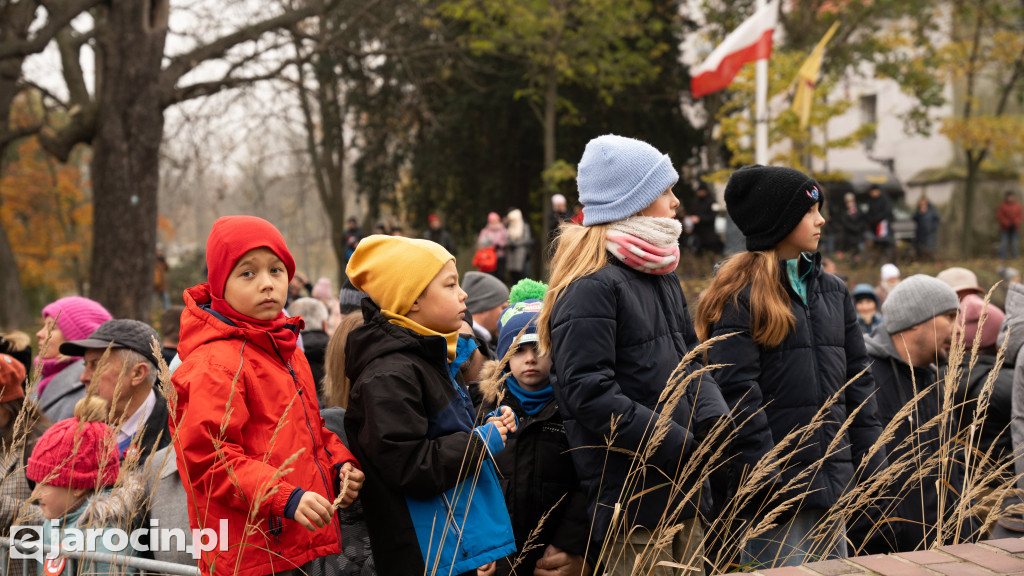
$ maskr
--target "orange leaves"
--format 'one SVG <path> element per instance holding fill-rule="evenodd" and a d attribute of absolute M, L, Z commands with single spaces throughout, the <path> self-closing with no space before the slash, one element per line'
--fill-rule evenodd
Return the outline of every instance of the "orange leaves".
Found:
<path fill-rule="evenodd" d="M 41 150 L 35 139 L 25 139 L 10 148 L 9 162 L 4 166 L 0 183 L 0 222 L 12 246 L 24 287 L 28 291 L 42 291 L 51 295 L 72 291 L 81 291 L 88 275 L 88 257 L 92 234 L 92 209 L 88 181 L 80 167 L 88 161 L 82 157 L 88 153 L 77 152 L 69 163 L 61 164 Z"/>

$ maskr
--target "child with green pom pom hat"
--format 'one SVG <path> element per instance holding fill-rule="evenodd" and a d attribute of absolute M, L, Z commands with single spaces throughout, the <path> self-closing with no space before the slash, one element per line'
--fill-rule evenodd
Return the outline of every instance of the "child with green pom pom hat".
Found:
<path fill-rule="evenodd" d="M 552 573 L 578 574 L 592 572 L 585 559 L 589 534 L 589 521 L 586 511 L 586 499 L 577 477 L 564 427 L 552 389 L 551 357 L 540 355 L 537 346 L 537 319 L 542 309 L 546 285 L 530 279 L 524 279 L 511 288 L 508 307 L 502 311 L 498 324 L 497 360 L 485 366 L 483 374 L 490 376 L 478 384 L 484 410 L 503 402 L 514 410 L 520 422 L 517 434 L 509 437 L 505 450 L 495 456 L 497 467 L 506 480 L 503 487 L 518 550 L 527 550 L 497 561 L 496 575 L 512 574 L 513 565 L 517 574 L 533 574 L 535 569 L 548 570 Z M 542 530 L 527 546 L 527 539 L 539 524 Z M 550 511 L 550 516 L 541 524 L 541 517 Z"/>

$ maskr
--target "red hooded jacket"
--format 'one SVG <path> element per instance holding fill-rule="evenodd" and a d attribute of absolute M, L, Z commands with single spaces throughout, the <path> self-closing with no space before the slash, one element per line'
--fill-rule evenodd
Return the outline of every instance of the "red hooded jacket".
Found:
<path fill-rule="evenodd" d="M 326 428 L 320 414 L 314 383 L 305 355 L 297 349 L 286 365 L 267 332 L 232 326 L 201 307 L 211 301 L 208 283 L 185 291 L 186 310 L 182 313 L 179 349 L 182 364 L 171 377 L 178 398 L 171 400 L 170 430 L 186 493 L 191 529 L 211 528 L 218 532 L 220 519 L 228 519 L 228 549 L 203 552 L 198 564 L 203 574 L 259 576 L 296 567 L 318 557 L 340 552 L 340 529 L 336 519 L 314 533 L 283 516 L 288 499 L 296 487 L 318 493 L 333 502 L 336 496 L 336 467 L 348 462 L 358 464 L 347 448 Z"/>

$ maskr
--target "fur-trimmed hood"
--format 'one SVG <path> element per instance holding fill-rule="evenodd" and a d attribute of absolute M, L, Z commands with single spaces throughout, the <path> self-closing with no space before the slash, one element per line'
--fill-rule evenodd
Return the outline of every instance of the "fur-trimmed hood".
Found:
<path fill-rule="evenodd" d="M 79 521 L 79 526 L 84 527 L 92 526 L 96 527 L 105 526 L 128 526 L 140 517 L 148 507 L 146 484 L 144 475 L 140 470 L 127 473 L 122 473 L 117 483 L 111 490 L 98 492 L 88 500 Z"/>

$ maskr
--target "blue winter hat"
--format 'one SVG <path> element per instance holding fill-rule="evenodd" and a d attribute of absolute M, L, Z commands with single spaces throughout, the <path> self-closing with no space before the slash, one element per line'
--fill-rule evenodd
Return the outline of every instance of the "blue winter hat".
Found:
<path fill-rule="evenodd" d="M 852 292 L 852 296 L 855 302 L 861 299 L 868 298 L 872 299 L 875 303 L 877 307 L 878 303 L 878 298 L 872 286 L 866 283 L 860 283 L 862 284 L 857 284 Z"/>
<path fill-rule="evenodd" d="M 542 310 L 542 301 L 537 299 L 528 299 L 514 304 L 506 308 L 501 314 L 498 324 L 498 340 L 496 352 L 499 359 L 503 358 L 522 330 L 523 334 L 519 342 L 521 344 L 538 342 L 539 338 L 537 331 L 536 321 Z"/>
<path fill-rule="evenodd" d="M 669 157 L 645 142 L 630 138 L 608 134 L 592 139 L 587 145 L 577 169 L 577 181 L 580 201 L 583 205 L 583 225 L 588 226 L 621 220 L 634 215 L 648 206 L 664 192 L 680 179 Z"/>

